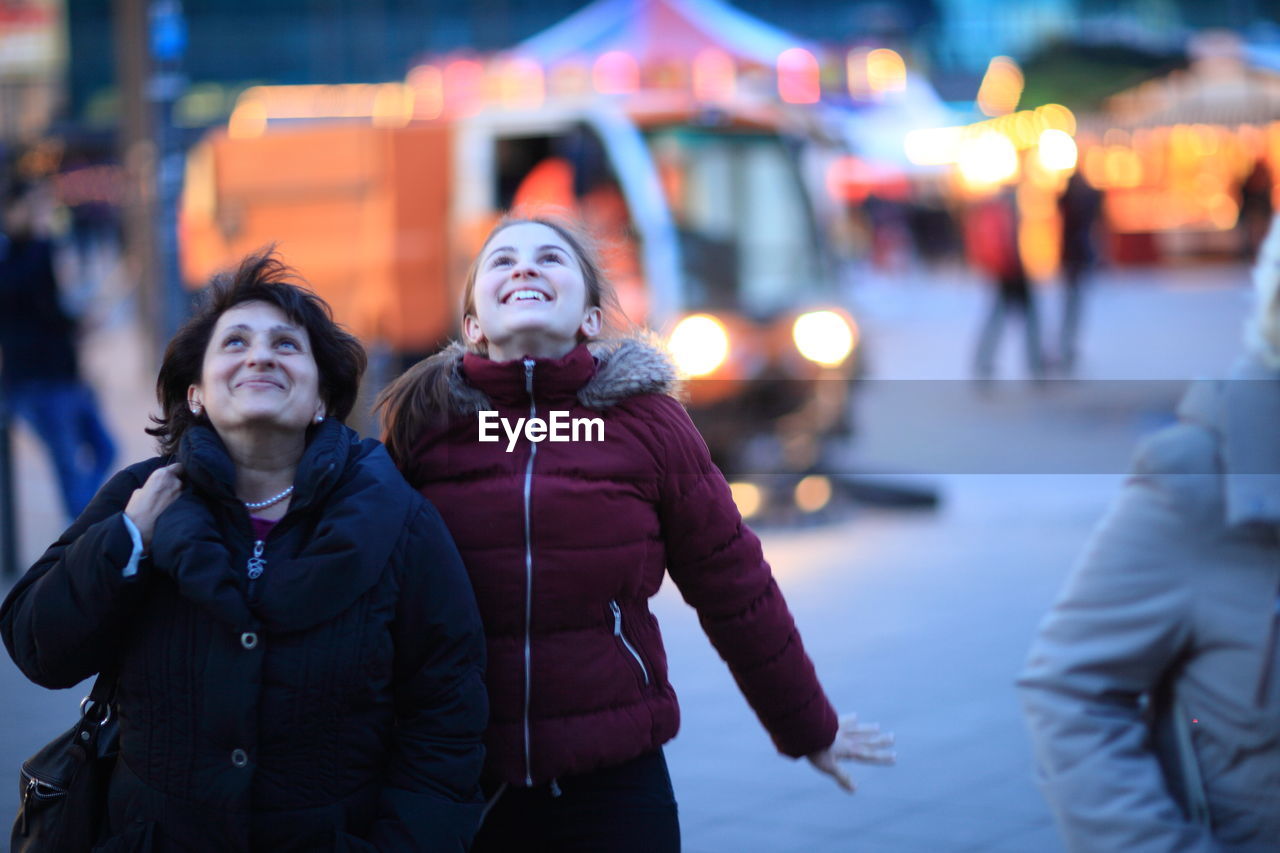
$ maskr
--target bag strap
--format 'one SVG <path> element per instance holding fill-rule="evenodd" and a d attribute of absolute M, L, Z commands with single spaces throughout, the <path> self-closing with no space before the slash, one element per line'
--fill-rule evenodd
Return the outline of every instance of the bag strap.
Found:
<path fill-rule="evenodd" d="M 114 663 L 103 668 L 97 677 L 89 694 L 82 702 L 82 720 L 88 720 L 89 712 L 95 712 L 94 725 L 99 725 L 110 716 L 112 703 L 115 695 L 118 678 L 117 668 Z M 107 709 L 105 714 L 96 713 L 99 709 Z"/>

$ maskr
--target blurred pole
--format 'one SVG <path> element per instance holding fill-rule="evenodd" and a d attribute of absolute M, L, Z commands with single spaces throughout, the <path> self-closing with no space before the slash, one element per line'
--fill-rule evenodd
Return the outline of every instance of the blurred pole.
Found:
<path fill-rule="evenodd" d="M 153 210 L 155 199 L 153 178 L 155 157 L 151 126 L 151 117 L 145 94 L 150 71 L 147 0 L 112 0 L 117 85 L 121 104 L 118 143 L 120 160 L 125 169 L 128 191 L 124 212 L 124 233 L 126 268 L 131 279 L 137 283 L 137 310 L 141 328 L 148 330 L 152 336 L 146 343 L 149 353 L 148 363 L 158 363 L 161 330 L 163 325 L 154 263 Z"/>
<path fill-rule="evenodd" d="M 148 91 L 153 116 L 152 129 L 157 157 L 154 235 L 155 266 L 162 305 L 162 333 L 164 343 L 171 338 L 187 316 L 187 298 L 182 288 L 177 229 L 178 212 L 185 162 L 185 154 L 181 139 L 173 121 L 174 106 L 186 87 L 186 79 L 181 70 L 181 60 L 186 48 L 187 32 L 180 0 L 151 0 L 149 11 L 150 54 L 152 62 Z"/>
<path fill-rule="evenodd" d="M 186 26 L 179 0 L 114 0 L 116 60 L 121 103 L 120 151 L 132 191 L 126 218 L 127 261 L 139 284 L 140 317 L 144 328 L 151 332 L 152 363 L 158 362 L 161 351 L 186 316 L 187 302 L 181 286 L 177 239 L 177 212 L 184 166 L 182 143 L 172 121 L 174 105 L 187 86 L 180 63 L 186 46 Z"/>
<path fill-rule="evenodd" d="M 0 391 L 0 578 L 9 581 L 16 577 L 18 568 L 17 559 L 17 529 L 15 521 L 15 495 L 12 463 L 10 422 L 7 404 L 4 394 Z"/>

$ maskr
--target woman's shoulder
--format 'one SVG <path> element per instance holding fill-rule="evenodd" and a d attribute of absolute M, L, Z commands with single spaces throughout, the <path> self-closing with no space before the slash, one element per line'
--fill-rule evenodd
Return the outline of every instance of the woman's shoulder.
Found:
<path fill-rule="evenodd" d="M 409 484 L 400 470 L 395 464 L 384 444 L 374 438 L 359 438 L 353 433 L 353 446 L 348 468 L 348 477 L 358 482 L 362 488 L 362 493 L 379 502 L 388 502 L 396 504 L 407 502 L 413 503 L 422 497 Z"/>

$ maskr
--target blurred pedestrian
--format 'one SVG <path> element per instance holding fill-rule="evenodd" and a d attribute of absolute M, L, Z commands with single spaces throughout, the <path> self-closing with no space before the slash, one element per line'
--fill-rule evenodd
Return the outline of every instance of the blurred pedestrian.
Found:
<path fill-rule="evenodd" d="M 1024 329 L 1027 366 L 1030 375 L 1039 379 L 1043 374 L 1043 357 L 1034 294 L 1019 251 L 1017 205 L 1013 189 L 1007 189 L 973 201 L 965 213 L 964 226 L 966 251 L 971 265 L 991 281 L 994 289 L 992 304 L 980 331 L 975 358 L 975 372 L 978 378 L 990 378 L 993 374 L 1000 335 L 1007 313 L 1020 314 Z"/>
<path fill-rule="evenodd" d="M 667 678 L 666 650 L 648 604 L 669 571 L 781 753 L 807 759 L 849 792 L 853 787 L 839 761 L 891 762 L 890 738 L 849 718 L 839 720 L 819 682 L 755 535 L 746 527 L 689 416 L 673 395 L 674 371 L 664 354 L 638 339 L 601 340 L 605 309 L 613 306 L 609 285 L 581 232 L 556 219 L 505 219 L 491 232 L 473 266 L 464 290 L 463 345 L 457 344 L 415 366 L 389 387 L 379 401 L 389 450 L 411 483 L 441 507 L 474 583 L 489 644 L 488 686 L 492 708 L 485 779 L 490 806 L 474 849 L 659 853 L 680 849 L 677 809 L 662 749 L 679 727 L 676 698 Z M 509 425 L 538 417 L 598 419 L 601 431 L 582 440 L 538 443 L 532 433 L 494 442 L 481 438 L 482 413 Z"/>
<path fill-rule="evenodd" d="M 23 673 L 41 686 L 64 689 L 97 672 L 112 680 L 120 746 L 108 796 L 105 851 L 462 851 L 475 831 L 482 807 L 478 785 L 487 704 L 483 684 L 484 641 L 475 601 L 456 549 L 436 510 L 407 486 L 380 443 L 360 439 L 342 423 L 356 401 L 366 357 L 358 341 L 331 320 L 327 304 L 290 281 L 290 270 L 270 255 L 256 255 L 215 281 L 203 305 L 169 343 L 156 384 L 161 413 L 150 433 L 158 438 L 161 455 L 120 471 L 12 590 L 0 610 L 2 640 Z"/>
<path fill-rule="evenodd" d="M 1074 370 L 1078 352 L 1078 341 L 1084 288 L 1087 275 L 1097 262 L 1097 228 L 1101 211 L 1102 196 L 1085 178 L 1081 171 L 1077 170 L 1072 175 L 1058 201 L 1058 208 L 1061 224 L 1060 263 L 1063 285 L 1063 302 L 1062 321 L 1057 353 L 1058 367 L 1069 373 Z"/>
<path fill-rule="evenodd" d="M 1273 179 L 1265 157 L 1259 157 L 1241 183 L 1238 191 L 1239 215 L 1239 225 L 1243 235 L 1243 249 L 1250 257 L 1258 250 L 1272 216 Z"/>
<path fill-rule="evenodd" d="M 0 242 L 0 386 L 12 413 L 26 421 L 47 447 L 53 461 L 67 517 L 74 518 L 84 509 L 110 470 L 116 449 L 102 422 L 93 392 L 80 378 L 76 348 L 76 324 L 62 306 L 54 262 L 54 248 L 45 228 L 47 195 L 39 184 L 19 183 L 12 186 L 6 198 L 3 235 Z"/>
<path fill-rule="evenodd" d="M 1280 848 L 1280 599 L 1280 353 L 1280 219 L 1273 223 L 1255 268 L 1258 301 L 1248 336 L 1248 352 L 1229 380 L 1194 384 L 1181 404 L 1178 423 L 1147 440 L 1138 453 L 1133 472 L 1039 630 L 1019 682 L 1034 741 L 1044 789 L 1072 853 L 1167 853 L 1171 851 L 1274 851 Z"/>

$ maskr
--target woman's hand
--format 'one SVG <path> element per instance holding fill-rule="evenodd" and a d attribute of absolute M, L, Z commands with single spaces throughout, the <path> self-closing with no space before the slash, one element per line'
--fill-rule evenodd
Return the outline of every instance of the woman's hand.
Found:
<path fill-rule="evenodd" d="M 148 478 L 141 488 L 134 491 L 125 509 L 125 513 L 138 529 L 145 548 L 149 548 L 157 519 L 161 513 L 171 505 L 180 493 L 182 486 L 182 467 L 179 462 L 155 470 Z"/>
<path fill-rule="evenodd" d="M 836 762 L 844 760 L 891 766 L 896 760 L 896 754 L 892 749 L 895 737 L 890 733 L 882 733 L 878 724 L 858 724 L 856 713 L 841 718 L 838 731 L 834 741 L 829 747 L 807 756 L 808 760 L 818 771 L 831 776 L 842 789 L 850 793 L 856 790 L 852 780 Z"/>

